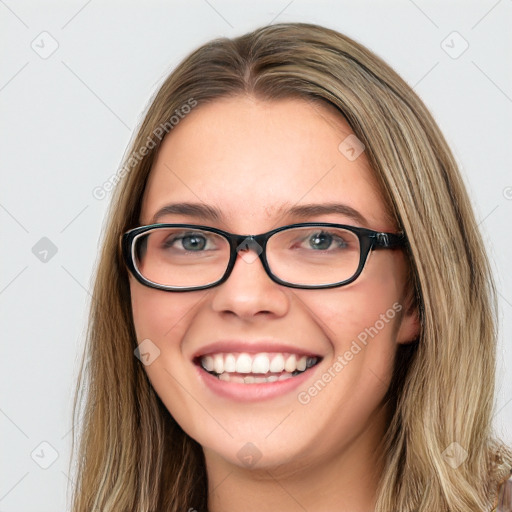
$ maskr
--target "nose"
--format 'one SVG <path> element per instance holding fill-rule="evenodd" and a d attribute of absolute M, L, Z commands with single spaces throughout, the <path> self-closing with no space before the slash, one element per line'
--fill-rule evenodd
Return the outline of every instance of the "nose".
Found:
<path fill-rule="evenodd" d="M 256 251 L 251 249 L 249 250 L 240 250 L 231 273 L 225 282 L 213 289 L 214 295 L 212 302 L 212 308 L 218 313 L 230 313 L 245 319 L 251 319 L 257 317 L 280 317 L 285 315 L 289 308 L 289 298 L 285 287 L 274 282 L 268 276 Z"/>

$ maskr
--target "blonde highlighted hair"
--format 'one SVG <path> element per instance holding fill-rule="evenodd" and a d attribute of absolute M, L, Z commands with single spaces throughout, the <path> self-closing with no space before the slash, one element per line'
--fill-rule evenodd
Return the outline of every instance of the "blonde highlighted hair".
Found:
<path fill-rule="evenodd" d="M 410 246 L 408 253 L 412 288 L 421 321 L 421 334 L 415 343 L 398 349 L 393 380 L 387 395 L 391 411 L 385 439 L 385 467 L 378 490 L 376 512 L 486 511 L 493 507 L 498 483 L 506 477 L 512 465 L 512 450 L 494 438 L 492 428 L 496 347 L 496 298 L 491 273 L 472 209 L 454 158 L 435 122 L 417 95 L 389 66 L 363 46 L 335 31 L 311 24 L 293 23 L 266 26 L 238 38 L 212 40 L 189 55 L 167 78 L 152 101 L 131 145 L 130 154 L 142 154 L 120 180 L 111 204 L 95 280 L 86 347 L 75 400 L 76 481 L 72 512 L 129 512 L 207 510 L 207 478 L 202 450 L 175 422 L 151 386 L 141 363 L 134 355 L 137 342 L 133 325 L 127 272 L 120 251 L 120 235 L 138 224 L 145 185 L 161 141 L 154 133 L 157 127 L 166 125 L 177 110 L 193 101 L 200 105 L 227 96 L 250 95 L 270 101 L 293 97 L 332 105 L 344 116 L 363 145 L 396 225 L 406 232 Z M 447 463 L 446 451 L 450 446 L 467 451 L 467 459 L 456 468 Z"/>

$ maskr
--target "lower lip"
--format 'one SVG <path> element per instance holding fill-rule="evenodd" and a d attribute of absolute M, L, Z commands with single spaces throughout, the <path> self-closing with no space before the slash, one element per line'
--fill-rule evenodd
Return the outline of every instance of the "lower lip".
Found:
<path fill-rule="evenodd" d="M 290 392 L 297 388 L 315 374 L 315 371 L 319 364 L 319 363 L 298 375 L 285 380 L 265 383 L 260 383 L 244 384 L 240 383 L 223 381 L 212 375 L 198 365 L 194 365 L 200 378 L 210 390 L 220 396 L 239 402 L 254 402 L 273 398 Z"/>

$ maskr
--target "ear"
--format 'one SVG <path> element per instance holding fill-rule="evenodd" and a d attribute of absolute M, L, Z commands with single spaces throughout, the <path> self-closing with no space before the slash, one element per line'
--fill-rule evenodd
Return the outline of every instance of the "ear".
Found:
<path fill-rule="evenodd" d="M 397 343 L 402 344 L 408 344 L 414 342 L 419 338 L 421 327 L 418 308 L 414 305 L 406 308 L 402 314 L 396 338 Z"/>
<path fill-rule="evenodd" d="M 414 342 L 419 338 L 421 330 L 421 326 L 419 310 L 419 299 L 413 286 L 409 286 L 402 303 L 404 307 L 403 308 L 397 333 L 396 338 L 397 343 L 402 344 L 408 344 Z"/>

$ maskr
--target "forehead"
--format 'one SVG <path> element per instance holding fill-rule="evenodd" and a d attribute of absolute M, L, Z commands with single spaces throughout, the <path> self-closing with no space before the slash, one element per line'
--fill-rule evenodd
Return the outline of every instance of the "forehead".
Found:
<path fill-rule="evenodd" d="M 167 204 L 187 202 L 198 203 L 217 209 L 221 214 L 218 220 L 224 228 L 239 232 L 254 232 L 268 229 L 281 219 L 285 223 L 287 209 L 300 205 L 341 203 L 360 212 L 368 221 L 367 227 L 384 230 L 392 227 L 379 189 L 364 152 L 354 159 L 355 152 L 361 149 L 349 125 L 334 108 L 300 99 L 265 101 L 246 96 L 217 100 L 197 107 L 174 127 L 162 144 L 150 174 L 144 196 L 141 214 L 141 223 L 150 223 L 155 213 Z M 344 220 L 338 214 L 337 221 Z"/>

